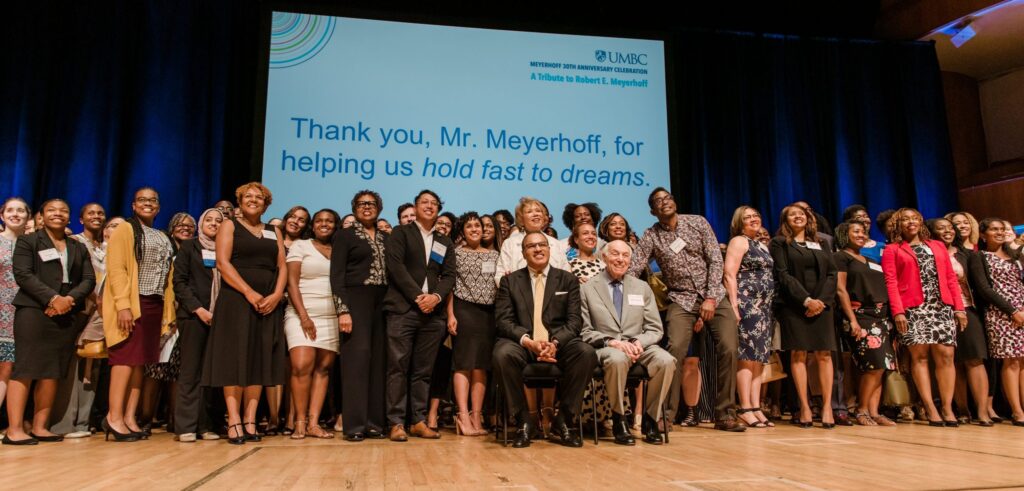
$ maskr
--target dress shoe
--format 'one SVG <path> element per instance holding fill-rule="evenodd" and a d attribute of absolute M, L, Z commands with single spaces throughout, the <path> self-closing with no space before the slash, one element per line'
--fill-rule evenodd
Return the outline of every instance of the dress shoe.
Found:
<path fill-rule="evenodd" d="M 188 443 L 196 442 L 198 436 L 194 433 L 185 433 L 176 435 L 175 439 L 179 442 Z"/>
<path fill-rule="evenodd" d="M 55 435 L 43 436 L 37 435 L 33 433 L 28 433 L 31 437 L 36 439 L 41 442 L 60 442 L 64 440 L 64 435 Z"/>
<path fill-rule="evenodd" d="M 86 430 L 79 430 L 81 431 L 76 431 L 63 435 L 67 439 L 75 439 L 91 437 L 93 432 Z"/>
<path fill-rule="evenodd" d="M 382 439 L 386 438 L 382 430 L 375 428 L 371 428 L 366 430 L 365 434 L 365 438 L 370 439 Z"/>
<path fill-rule="evenodd" d="M 365 434 L 360 432 L 354 432 L 356 433 L 347 434 L 343 435 L 345 440 L 351 442 L 362 442 L 365 438 Z"/>
<path fill-rule="evenodd" d="M 564 446 L 577 448 L 582 447 L 582 439 L 579 434 L 569 429 L 565 421 L 567 419 L 564 412 L 560 412 L 556 417 L 551 426 L 551 434 L 558 438 L 560 444 Z"/>
<path fill-rule="evenodd" d="M 409 431 L 409 434 L 416 437 L 427 439 L 438 439 L 442 436 L 438 432 L 430 428 L 424 421 L 420 421 L 412 426 Z"/>
<path fill-rule="evenodd" d="M 216 432 L 210 431 L 205 431 L 198 435 L 198 439 L 212 441 L 221 439 L 220 437 Z"/>
<path fill-rule="evenodd" d="M 5 435 L 2 440 L 2 445 L 36 445 L 40 442 L 35 438 L 31 437 L 26 439 L 18 440 L 14 440 Z"/>
<path fill-rule="evenodd" d="M 529 447 L 531 443 L 532 424 L 524 423 L 517 427 L 514 438 L 511 445 L 514 448 L 522 448 Z"/>
<path fill-rule="evenodd" d="M 130 430 L 126 433 L 120 433 L 112 428 L 106 418 L 102 422 L 102 427 L 105 433 L 105 441 L 108 441 L 112 433 L 116 442 L 135 442 L 140 440 L 140 434 L 133 432 Z"/>
<path fill-rule="evenodd" d="M 258 428 L 255 422 L 244 422 L 242 426 L 245 441 L 259 442 L 263 439 L 259 433 Z M 245 427 L 250 425 L 254 427 L 254 432 L 250 433 Z"/>
<path fill-rule="evenodd" d="M 834 424 L 837 426 L 853 426 L 853 422 L 851 420 L 847 411 L 835 411 L 833 414 Z"/>
<path fill-rule="evenodd" d="M 614 439 L 614 443 L 622 445 L 635 445 L 635 440 L 624 420 L 623 416 L 613 412 L 612 417 L 612 428 Z"/>
<path fill-rule="evenodd" d="M 656 421 L 648 415 L 644 413 L 641 425 L 641 430 L 643 434 L 645 443 L 657 445 L 664 443 L 664 437 L 658 429 L 658 425 Z"/>
<path fill-rule="evenodd" d="M 730 432 L 742 432 L 746 430 L 746 427 L 741 424 L 733 417 L 728 416 L 716 421 L 714 428 L 718 430 Z"/>
<path fill-rule="evenodd" d="M 396 424 L 391 428 L 389 437 L 391 441 L 398 442 L 404 442 L 408 440 L 408 438 L 403 426 L 400 424 Z"/>

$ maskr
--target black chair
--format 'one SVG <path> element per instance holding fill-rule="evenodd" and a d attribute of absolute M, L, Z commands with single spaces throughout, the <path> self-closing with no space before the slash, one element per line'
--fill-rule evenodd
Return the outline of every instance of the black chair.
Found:
<path fill-rule="evenodd" d="M 650 377 L 645 367 L 640 363 L 634 363 L 627 372 L 626 387 L 627 390 L 633 389 L 642 384 L 645 398 L 648 392 L 648 386 L 650 381 Z M 599 364 L 595 369 L 590 383 L 591 399 L 591 409 L 594 416 L 594 442 L 596 446 L 599 441 L 599 436 L 596 406 L 596 380 L 604 380 L 604 374 L 603 367 Z M 661 409 L 663 425 L 666 429 L 670 428 L 666 412 L 666 407 L 663 400 Z M 669 436 L 667 431 L 662 433 L 664 443 L 669 443 Z M 643 405 L 645 401 L 636 401 L 635 407 L 638 405 Z M 646 414 L 648 408 L 644 407 L 642 412 Z"/>
<path fill-rule="evenodd" d="M 547 388 L 557 388 L 562 373 L 555 364 L 543 362 L 527 363 L 523 371 L 523 383 L 528 388 L 536 390 L 538 405 L 542 399 L 541 390 Z M 504 400 L 504 390 L 498 379 L 494 376 L 495 384 L 495 404 L 501 427 L 501 434 L 500 439 L 504 447 L 509 444 L 508 433 L 509 412 L 507 404 Z M 577 410 L 577 418 L 578 430 L 582 436 L 583 427 L 582 418 Z"/>

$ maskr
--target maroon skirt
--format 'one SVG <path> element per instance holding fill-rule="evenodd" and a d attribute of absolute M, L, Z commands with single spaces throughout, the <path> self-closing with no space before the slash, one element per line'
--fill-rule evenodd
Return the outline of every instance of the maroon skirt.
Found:
<path fill-rule="evenodd" d="M 158 295 L 140 296 L 140 303 L 141 317 L 136 320 L 133 328 L 127 339 L 114 346 L 108 347 L 109 361 L 110 365 L 140 366 L 159 362 L 161 328 L 163 312 L 163 297 Z"/>

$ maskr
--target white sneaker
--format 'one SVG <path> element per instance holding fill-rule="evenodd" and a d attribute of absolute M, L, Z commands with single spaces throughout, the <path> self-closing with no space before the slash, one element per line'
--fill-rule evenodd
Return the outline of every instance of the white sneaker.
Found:
<path fill-rule="evenodd" d="M 67 439 L 74 439 L 92 437 L 92 432 L 85 430 L 76 431 L 63 435 Z"/>
<path fill-rule="evenodd" d="M 197 438 L 195 433 L 185 433 L 176 435 L 175 439 L 180 442 L 184 442 L 188 443 L 191 442 L 195 442 Z"/>
<path fill-rule="evenodd" d="M 200 435 L 200 439 L 205 440 L 218 440 L 221 438 L 220 437 L 217 433 L 208 431 L 204 432 Z"/>

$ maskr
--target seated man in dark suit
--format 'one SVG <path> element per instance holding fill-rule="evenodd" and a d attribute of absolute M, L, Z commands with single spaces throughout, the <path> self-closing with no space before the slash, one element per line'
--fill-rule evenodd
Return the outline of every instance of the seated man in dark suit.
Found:
<path fill-rule="evenodd" d="M 602 250 L 602 258 L 606 265 L 605 271 L 593 277 L 581 288 L 582 306 L 582 338 L 597 349 L 597 354 L 603 369 L 608 396 L 612 407 L 613 431 L 616 444 L 633 445 L 634 439 L 624 418 L 625 405 L 623 399 L 628 371 L 635 362 L 644 366 L 650 378 L 645 396 L 642 426 L 645 443 L 662 444 L 662 438 L 657 421 L 662 417 L 661 408 L 668 395 L 676 365 L 676 359 L 657 344 L 663 336 L 662 324 L 653 292 L 647 282 L 626 274 L 631 264 L 631 248 L 625 241 L 615 240 L 605 245 Z"/>
<path fill-rule="evenodd" d="M 493 369 L 503 388 L 510 411 L 516 419 L 517 431 L 512 446 L 518 448 L 529 446 L 532 429 L 523 386 L 523 371 L 528 363 L 541 362 L 556 364 L 562 375 L 559 384 L 560 403 L 558 416 L 552 425 L 552 432 L 564 446 L 582 447 L 581 435 L 568 429 L 566 422 L 571 420 L 581 406 L 583 393 L 597 363 L 597 357 L 593 348 L 580 339 L 581 320 L 579 280 L 571 273 L 549 266 L 549 244 L 546 236 L 539 232 L 531 232 L 522 241 L 522 251 L 528 265 L 501 278 L 495 302 L 495 315 L 499 338 L 493 352 Z"/>

